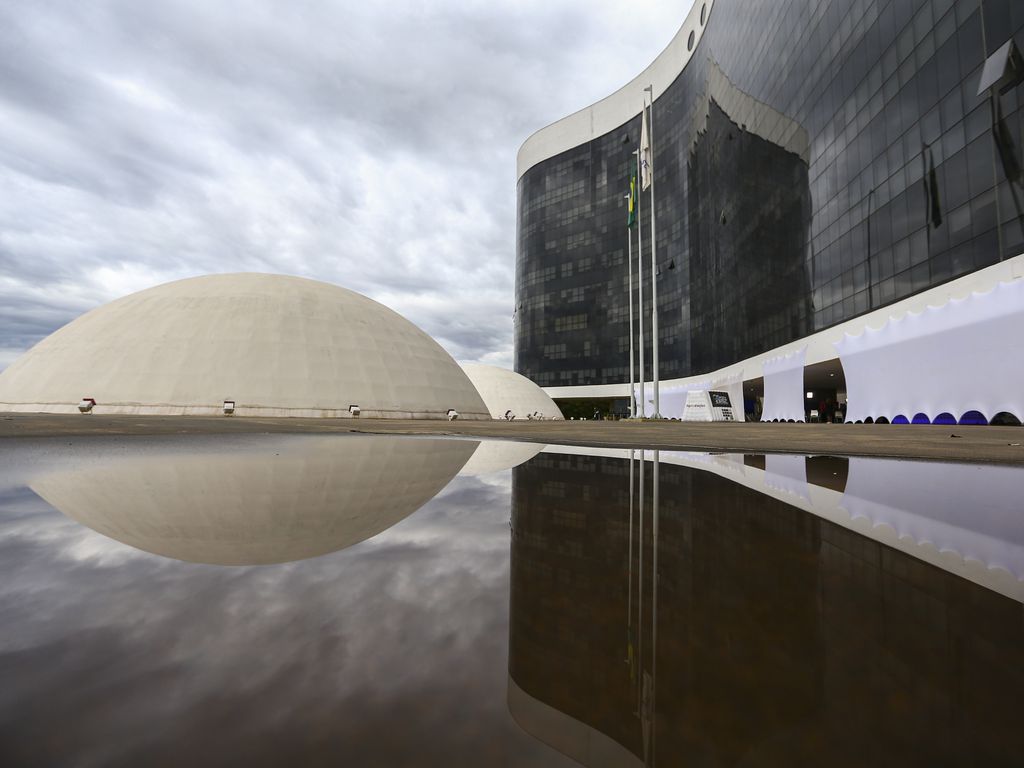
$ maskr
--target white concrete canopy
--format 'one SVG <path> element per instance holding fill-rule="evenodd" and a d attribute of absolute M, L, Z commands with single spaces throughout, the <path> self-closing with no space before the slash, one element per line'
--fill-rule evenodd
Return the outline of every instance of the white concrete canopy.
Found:
<path fill-rule="evenodd" d="M 235 414 L 281 416 L 350 416 L 350 406 L 358 406 L 363 417 L 444 418 L 451 408 L 462 418 L 488 418 L 487 409 L 466 375 L 446 351 L 420 329 L 390 309 L 362 295 L 334 285 L 297 277 L 247 273 L 204 276 L 173 282 L 133 294 L 90 311 L 47 337 L 0 374 L 0 411 L 75 412 L 83 398 L 95 398 L 95 413 L 212 414 L 222 413 L 225 400 L 235 402 Z"/>
<path fill-rule="evenodd" d="M 492 418 L 501 419 L 512 417 L 520 420 L 529 418 L 560 419 L 564 418 L 558 407 L 550 397 L 535 383 L 523 376 L 510 370 L 489 365 L 463 363 L 462 367 L 486 404 Z"/>
<path fill-rule="evenodd" d="M 844 369 L 849 400 L 847 419 L 853 421 L 883 418 L 913 421 L 918 413 L 933 421 L 943 413 L 956 420 L 975 410 L 987 421 L 1001 412 L 1024 418 L 1024 278 L 997 284 L 987 293 L 972 293 L 961 299 L 955 299 L 892 319 L 879 329 L 865 328 L 859 335 L 847 334 L 835 344 Z"/>

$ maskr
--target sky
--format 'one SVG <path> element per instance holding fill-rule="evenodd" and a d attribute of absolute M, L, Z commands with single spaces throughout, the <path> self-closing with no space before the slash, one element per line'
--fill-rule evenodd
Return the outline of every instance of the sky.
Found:
<path fill-rule="evenodd" d="M 532 0 L 360 3 L 343 0 L 218 0 L 93 0 L 6 0 L 0 4 L 0 371 L 47 334 L 91 308 L 147 287 L 194 275 L 243 271 L 294 274 L 339 284 L 386 304 L 429 332 L 457 359 L 511 367 L 515 244 L 515 156 L 524 139 L 539 128 L 603 97 L 636 76 L 672 39 L 692 1 Z"/>

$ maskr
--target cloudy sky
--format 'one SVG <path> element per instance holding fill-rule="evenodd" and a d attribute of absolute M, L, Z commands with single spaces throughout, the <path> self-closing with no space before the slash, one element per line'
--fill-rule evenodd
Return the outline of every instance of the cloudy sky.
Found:
<path fill-rule="evenodd" d="M 220 0 L 95 0 L 6 0 L 0 4 L 0 370 L 47 333 L 96 305 L 155 284 L 198 274 L 247 270 L 301 275 L 345 285 L 389 305 L 430 332 L 457 358 L 511 366 L 516 151 L 532 131 L 605 95 L 635 76 L 671 39 L 691 1 L 535 0 L 357 3 L 346 0 Z"/>

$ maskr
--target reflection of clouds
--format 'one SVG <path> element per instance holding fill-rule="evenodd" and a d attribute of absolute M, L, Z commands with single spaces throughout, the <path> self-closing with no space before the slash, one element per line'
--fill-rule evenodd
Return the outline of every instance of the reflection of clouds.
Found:
<path fill-rule="evenodd" d="M 0 652 L 5 683 L 0 698 L 0 763 L 59 764 L 73 754 L 77 764 L 248 764 L 461 764 L 470 753 L 479 764 L 525 764 L 560 759 L 517 729 L 506 710 L 509 495 L 502 488 L 459 477 L 436 498 L 390 530 L 346 550 L 310 560 L 279 565 L 229 568 L 183 563 L 141 553 L 120 559 L 110 555 L 130 549 L 110 541 L 107 556 L 73 557 L 104 537 L 82 529 L 22 490 L 0 494 L 0 611 L 5 623 Z M 61 723 L 61 738 L 37 738 L 54 723 Z"/>

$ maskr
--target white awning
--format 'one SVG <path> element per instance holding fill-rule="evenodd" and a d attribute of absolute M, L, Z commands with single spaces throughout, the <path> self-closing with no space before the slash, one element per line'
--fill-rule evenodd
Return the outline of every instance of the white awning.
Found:
<path fill-rule="evenodd" d="M 901 416 L 912 422 L 917 414 L 925 414 L 932 422 L 941 414 L 949 414 L 958 421 L 966 412 L 979 411 L 987 420 L 1004 411 L 1024 419 L 1024 278 L 1007 283 L 1001 283 L 988 293 L 974 294 L 889 321 L 879 330 L 868 328 L 858 336 L 846 335 L 836 346 L 844 369 L 848 398 L 847 420 L 892 419 Z"/>
<path fill-rule="evenodd" d="M 765 360 L 763 364 L 764 378 L 764 403 L 761 420 L 768 421 L 778 420 L 783 421 L 803 421 L 805 417 L 804 400 L 803 375 L 806 347 L 786 355 Z"/>
<path fill-rule="evenodd" d="M 723 376 L 668 386 L 661 385 L 659 395 L 661 415 L 667 418 L 682 418 L 685 411 L 687 393 L 691 391 L 723 391 L 728 393 L 736 420 L 743 421 L 744 409 L 742 371 L 728 376 Z M 653 387 L 648 383 L 648 413 L 652 412 L 650 402 L 653 397 Z"/>

